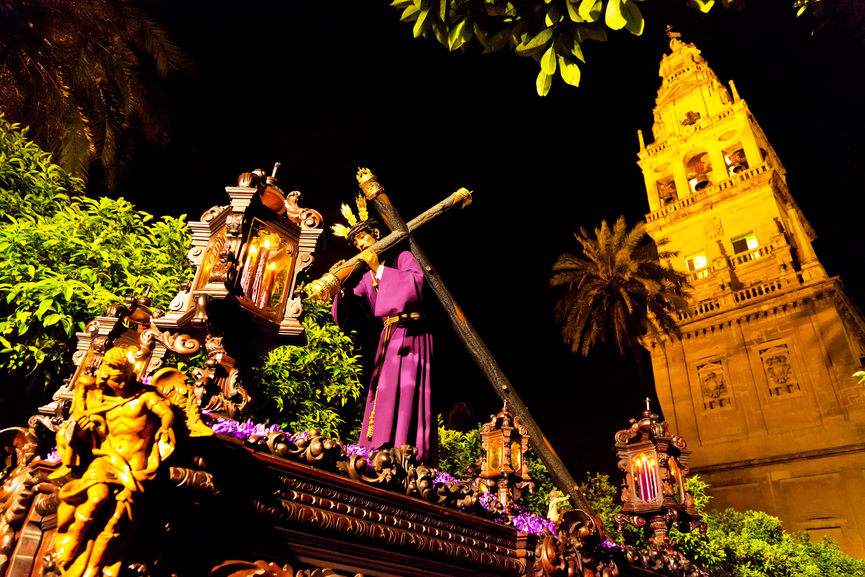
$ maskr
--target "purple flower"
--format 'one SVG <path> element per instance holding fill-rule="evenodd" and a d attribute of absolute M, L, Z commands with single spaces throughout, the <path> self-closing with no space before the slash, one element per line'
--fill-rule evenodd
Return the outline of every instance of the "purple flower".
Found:
<path fill-rule="evenodd" d="M 433 480 L 433 484 L 438 484 L 451 485 L 457 481 L 453 476 L 446 472 L 437 470 L 437 473 Z"/>
<path fill-rule="evenodd" d="M 541 534 L 545 529 L 549 529 L 551 533 L 555 536 L 555 527 L 553 522 L 545 518 L 527 511 L 523 511 L 516 515 L 511 517 L 511 521 L 517 532 L 537 534 Z"/>
<path fill-rule="evenodd" d="M 56 447 L 53 447 L 50 452 L 46 455 L 45 460 L 52 463 L 58 462 L 61 458 L 58 452 Z"/>
<path fill-rule="evenodd" d="M 481 496 L 479 500 L 480 503 L 483 508 L 489 510 L 493 505 L 491 504 L 495 501 L 498 501 L 497 495 L 493 493 L 489 492 L 484 492 Z"/>
<path fill-rule="evenodd" d="M 602 545 L 600 546 L 609 551 L 610 549 L 614 549 L 618 547 L 616 544 L 609 539 L 605 539 L 601 544 Z"/>
<path fill-rule="evenodd" d="M 345 445 L 345 452 L 346 456 L 357 455 L 362 456 L 360 457 L 368 458 L 371 450 L 360 446 L 355 444 Z"/>
<path fill-rule="evenodd" d="M 293 434 L 288 436 L 288 440 L 293 443 L 296 443 L 297 441 L 302 439 L 305 440 L 309 438 L 309 431 L 301 431 L 303 432 Z"/>
<path fill-rule="evenodd" d="M 262 424 L 254 424 L 251 419 L 243 423 L 230 419 L 218 418 L 215 423 L 211 427 L 215 433 L 233 437 L 238 439 L 245 440 L 253 436 L 264 437 L 270 432 L 282 432 L 278 425 L 273 425 L 269 426 Z"/>

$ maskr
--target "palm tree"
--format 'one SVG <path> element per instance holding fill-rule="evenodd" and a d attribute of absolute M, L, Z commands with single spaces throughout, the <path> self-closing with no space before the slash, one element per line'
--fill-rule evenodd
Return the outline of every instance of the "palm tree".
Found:
<path fill-rule="evenodd" d="M 605 220 L 595 232 L 596 238 L 591 238 L 583 228 L 575 236 L 582 246 L 584 257 L 566 253 L 560 255 L 553 266 L 554 274 L 550 282 L 551 287 L 567 287 L 557 300 L 554 310 L 557 322 L 561 323 L 564 342 L 585 357 L 593 346 L 612 337 L 623 356 L 627 346 L 640 365 L 639 338 L 647 334 L 662 346 L 661 333 L 681 336 L 674 317 L 675 312 L 687 311 L 688 283 L 685 274 L 661 264 L 661 260 L 674 257 L 677 253 L 658 250 L 668 243 L 667 239 L 653 241 L 646 232 L 645 223 L 641 222 L 629 231 L 624 217 L 619 217 L 612 229 Z"/>
<path fill-rule="evenodd" d="M 101 167 L 107 187 L 112 190 L 131 159 L 135 142 L 141 137 L 157 144 L 167 140 L 165 104 L 159 100 L 159 80 L 188 65 L 187 59 L 162 26 L 148 13 L 137 6 L 137 0 L 80 0 L 68 1 L 46 0 L 0 0 L 0 108 L 7 120 L 31 126 L 30 136 L 44 149 L 54 153 L 54 160 L 71 174 L 86 179 L 93 163 Z"/>

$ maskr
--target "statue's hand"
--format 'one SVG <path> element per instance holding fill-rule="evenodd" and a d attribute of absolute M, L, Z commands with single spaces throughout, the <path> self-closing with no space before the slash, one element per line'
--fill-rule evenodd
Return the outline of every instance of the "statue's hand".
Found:
<path fill-rule="evenodd" d="M 369 249 L 363 251 L 359 254 L 359 258 L 365 262 L 369 267 L 371 271 L 375 272 L 378 268 L 380 263 L 378 258 L 375 252 Z"/>
<path fill-rule="evenodd" d="M 345 259 L 341 259 L 335 263 L 330 267 L 329 272 L 333 272 L 334 270 L 342 265 L 346 262 Z"/>
<path fill-rule="evenodd" d="M 155 435 L 155 440 L 158 442 L 171 442 L 171 437 L 170 433 L 171 429 L 170 427 L 162 427 L 158 429 Z"/>
<path fill-rule="evenodd" d="M 83 431 L 87 431 L 93 429 L 95 425 L 88 414 L 82 414 L 75 417 L 75 421 L 78 427 Z"/>

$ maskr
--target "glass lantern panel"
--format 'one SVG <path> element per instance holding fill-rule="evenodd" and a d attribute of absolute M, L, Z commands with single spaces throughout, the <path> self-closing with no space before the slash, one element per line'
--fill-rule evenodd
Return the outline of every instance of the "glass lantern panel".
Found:
<path fill-rule="evenodd" d="M 511 443 L 510 458 L 511 456 L 511 467 L 516 473 L 521 471 L 521 444 L 515 441 Z"/>
<path fill-rule="evenodd" d="M 489 456 L 488 462 L 490 471 L 495 471 L 500 469 L 502 465 L 502 461 L 503 443 L 501 438 L 498 438 L 489 440 L 489 448 L 488 452 Z"/>
<path fill-rule="evenodd" d="M 199 287 L 203 286 L 209 283 L 211 274 L 213 267 L 218 260 L 226 241 L 226 230 L 225 226 L 213 235 L 201 266 L 201 273 Z"/>
<path fill-rule="evenodd" d="M 675 458 L 671 456 L 668 462 L 673 484 L 675 499 L 680 503 L 684 503 L 684 482 L 681 471 Z"/>
<path fill-rule="evenodd" d="M 249 239 L 245 247 L 237 285 L 239 297 L 247 306 L 251 306 L 271 316 L 278 317 L 282 311 L 280 305 L 284 299 L 292 268 L 293 245 L 277 233 L 266 228 L 263 222 L 256 219 L 253 224 Z"/>
<path fill-rule="evenodd" d="M 658 495 L 658 480 L 657 461 L 654 455 L 641 453 L 632 458 L 632 471 L 635 487 L 635 492 L 638 500 L 645 502 L 650 502 L 655 501 Z"/>

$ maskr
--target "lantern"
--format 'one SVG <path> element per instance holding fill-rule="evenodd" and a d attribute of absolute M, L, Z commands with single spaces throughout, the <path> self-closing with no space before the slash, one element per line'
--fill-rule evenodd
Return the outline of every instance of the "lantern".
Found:
<path fill-rule="evenodd" d="M 193 237 L 189 257 L 196 269 L 195 278 L 187 291 L 182 291 L 171 305 L 171 312 L 159 320 L 159 325 L 168 328 L 182 327 L 188 324 L 198 328 L 211 328 L 215 326 L 231 340 L 232 327 L 247 342 L 252 337 L 266 350 L 285 344 L 305 344 L 305 334 L 300 319 L 302 311 L 301 296 L 297 288 L 298 275 L 312 265 L 317 242 L 323 231 L 321 217 L 316 211 L 299 207 L 300 193 L 294 192 L 285 195 L 278 185 L 274 175 L 268 176 L 261 170 L 240 174 L 237 187 L 225 187 L 231 204 L 212 208 L 204 213 L 200 222 L 190 222 Z"/>
<path fill-rule="evenodd" d="M 154 320 L 154 324 L 163 330 L 188 330 L 207 344 L 208 364 L 195 385 L 202 407 L 234 417 L 242 416 L 251 400 L 247 392 L 236 384 L 240 366 L 281 345 L 306 345 L 306 337 L 301 318 L 303 312 L 301 291 L 297 287 L 299 276 L 313 264 L 316 246 L 323 232 L 321 215 L 316 211 L 299 206 L 301 195 L 295 191 L 285 194 L 276 183 L 276 167 L 269 177 L 261 169 L 239 175 L 237 186 L 225 188 L 230 204 L 212 208 L 204 213 L 199 222 L 190 222 L 192 241 L 189 256 L 195 270 L 194 279 L 179 292 L 166 315 Z M 202 391 L 213 391 L 213 396 L 207 397 Z"/>
<path fill-rule="evenodd" d="M 519 418 L 511 413 L 505 404 L 497 415 L 491 416 L 491 421 L 483 425 L 481 434 L 482 446 L 485 452 L 481 464 L 481 471 L 479 475 L 479 485 L 496 494 L 506 511 L 510 511 L 514 500 L 520 497 L 520 489 L 533 487 L 525 459 L 525 454 L 528 448 L 529 436 L 525 427 L 519 423 Z"/>
<path fill-rule="evenodd" d="M 668 530 L 672 523 L 677 523 L 680 530 L 686 532 L 696 527 L 705 530 L 705 524 L 695 509 L 693 499 L 686 487 L 685 478 L 688 473 L 688 461 L 690 453 L 683 438 L 670 433 L 668 424 L 651 411 L 650 400 L 646 398 L 646 408 L 640 420 L 631 419 L 631 427 L 616 434 L 615 449 L 619 458 L 619 467 L 625 474 L 621 499 L 623 504 L 621 513 L 617 515 L 616 522 L 621 527 L 626 522 L 638 527 L 644 527 L 647 522 L 654 533 L 652 542 L 659 545 L 666 543 Z"/>

